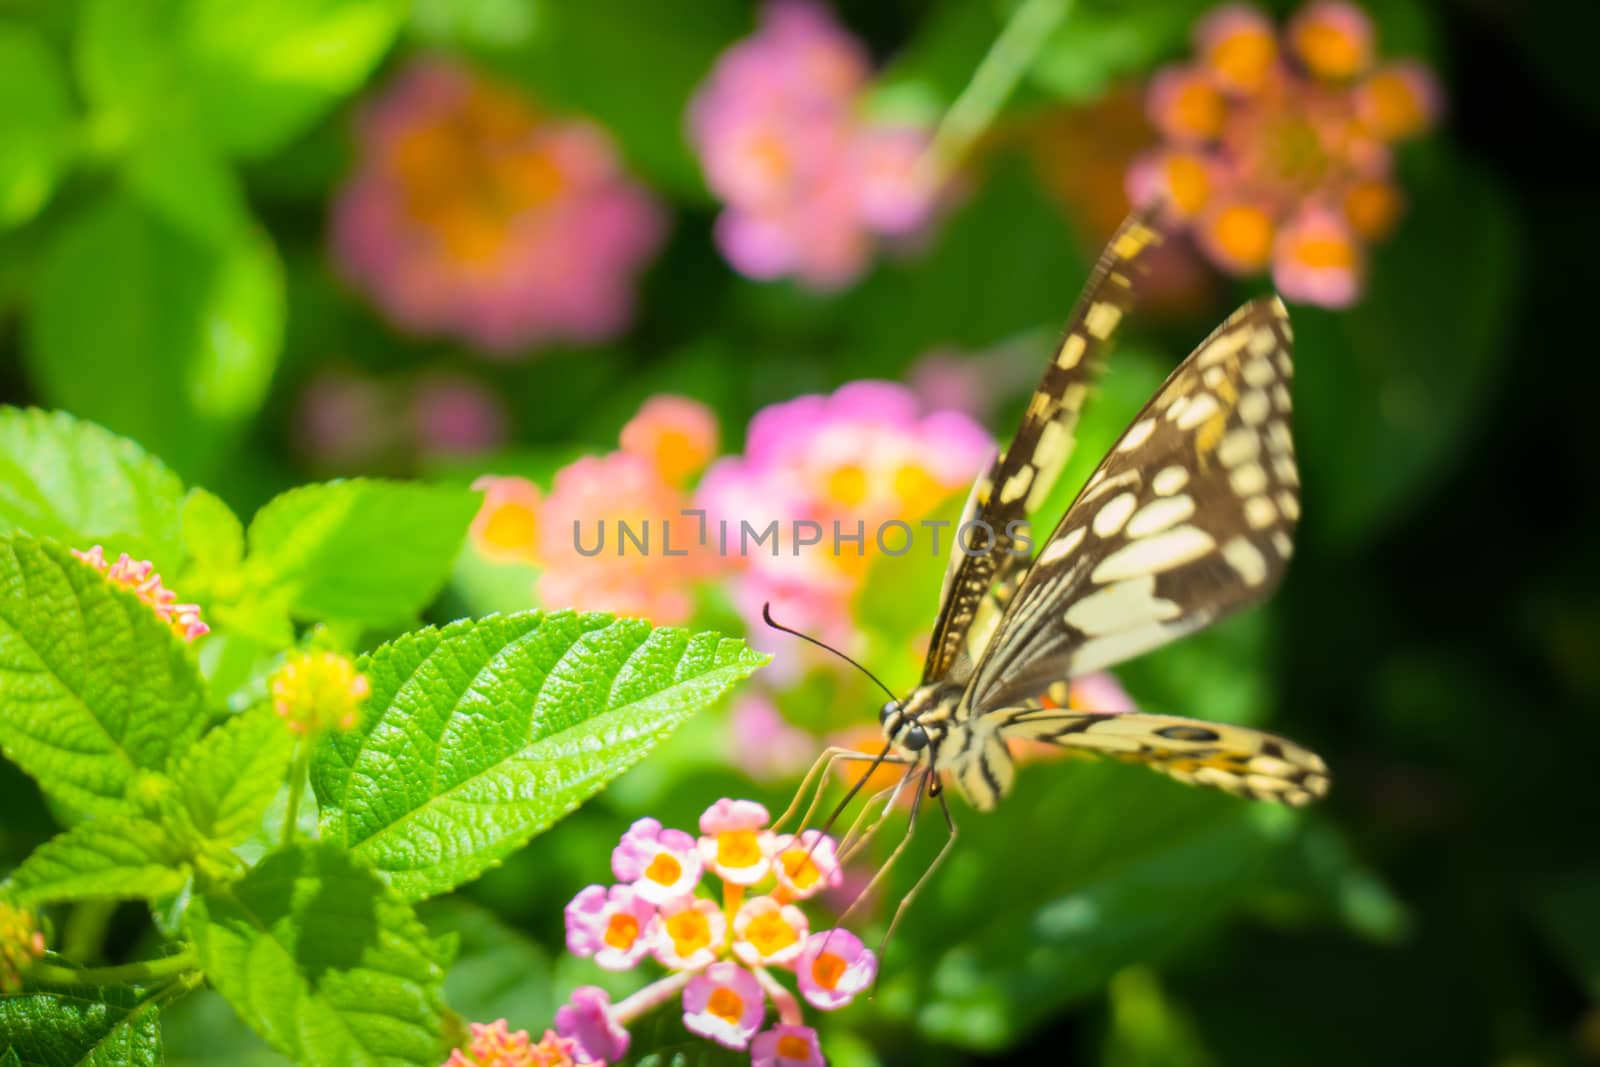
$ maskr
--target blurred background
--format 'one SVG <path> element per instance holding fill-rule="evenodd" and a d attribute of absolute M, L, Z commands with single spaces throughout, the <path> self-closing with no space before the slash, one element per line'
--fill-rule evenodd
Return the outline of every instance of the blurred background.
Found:
<path fill-rule="evenodd" d="M 617 833 L 643 813 L 686 829 L 717 795 L 757 797 L 780 809 L 821 744 L 869 742 L 880 698 L 859 678 L 763 629 L 758 605 L 863 657 L 898 690 L 914 683 L 943 565 L 920 552 L 779 559 L 582 557 L 569 536 L 573 519 L 670 517 L 688 505 L 725 517 L 906 520 L 952 517 L 993 441 L 1008 434 L 1101 244 L 1134 201 L 1164 200 L 1170 239 L 1087 414 L 1069 481 L 1038 522 L 1046 527 L 1165 373 L 1238 303 L 1274 287 L 1289 300 L 1297 335 L 1296 429 L 1306 504 L 1294 568 L 1271 604 L 1074 689 L 1079 707 L 1131 706 L 1271 727 L 1323 753 L 1337 785 L 1318 810 L 1293 815 L 1187 789 L 1132 768 L 1034 758 L 997 815 L 960 811 L 962 845 L 895 935 L 876 996 L 820 1022 L 834 1064 L 1048 1061 L 1123 1064 L 1574 1063 L 1600 1061 L 1600 860 L 1591 754 L 1600 750 L 1600 571 L 1592 399 L 1600 390 L 1577 289 L 1600 240 L 1586 168 L 1600 116 L 1592 7 L 1499 1 L 1227 6 L 1184 0 L 852 0 L 751 4 L 736 0 L 3 0 L 0 4 L 0 400 L 69 410 L 134 438 L 244 513 L 297 482 L 363 475 L 478 483 L 486 503 L 433 620 L 539 606 L 608 610 L 744 633 L 779 658 L 726 708 L 700 717 L 596 800 L 454 899 L 429 905 L 429 924 L 463 935 L 451 1006 L 538 1032 L 574 984 L 636 985 L 562 953 L 561 906 L 605 870 Z M 170 1063 L 276 1063 L 213 995 L 198 993 L 166 1018 Z M 0 765 L 0 870 L 49 836 L 53 823 L 30 781 Z M 149 932 L 132 908 L 115 917 L 113 955 Z"/>

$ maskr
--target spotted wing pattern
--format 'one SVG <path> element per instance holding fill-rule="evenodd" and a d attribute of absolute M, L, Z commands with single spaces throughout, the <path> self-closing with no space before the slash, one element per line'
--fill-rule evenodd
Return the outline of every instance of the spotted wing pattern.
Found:
<path fill-rule="evenodd" d="M 1077 419 L 1088 388 L 1103 361 L 1106 342 L 1134 301 L 1134 280 L 1147 264 L 1147 253 L 1160 243 L 1160 236 L 1147 215 L 1135 214 L 1124 222 L 1106 248 L 1089 279 L 1055 355 L 1031 399 L 1015 438 L 973 487 L 958 530 L 975 520 L 984 522 L 995 535 L 990 551 L 970 554 L 953 549 L 940 597 L 940 604 L 923 676 L 965 683 L 999 616 L 990 589 L 1021 572 L 1027 561 L 1014 553 L 1008 525 L 1021 520 L 1047 496 L 1071 456 Z"/>
<path fill-rule="evenodd" d="M 1097 714 L 1038 707 L 1018 707 L 992 712 L 968 745 L 968 757 L 953 766 L 959 786 L 976 808 L 990 810 L 1009 788 L 1014 771 L 1006 741 L 1021 739 L 1048 742 L 1074 751 L 1138 763 L 1186 783 L 1213 788 L 1247 798 L 1303 806 L 1326 795 L 1330 782 L 1325 763 L 1313 752 L 1285 738 L 1245 727 L 1139 712 Z"/>
<path fill-rule="evenodd" d="M 1292 336 L 1283 304 L 1272 297 L 1251 302 L 1234 314 L 1180 365 L 1123 434 L 1045 544 L 1007 608 L 970 683 L 964 709 L 971 718 L 1031 702 L 1060 679 L 1113 665 L 1207 624 L 1268 594 L 1281 577 L 1291 553 L 1293 528 L 1299 513 L 1298 480 L 1290 428 Z"/>

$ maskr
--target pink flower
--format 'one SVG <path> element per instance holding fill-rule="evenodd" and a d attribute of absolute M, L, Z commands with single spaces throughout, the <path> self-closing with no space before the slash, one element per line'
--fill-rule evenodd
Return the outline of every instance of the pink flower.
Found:
<path fill-rule="evenodd" d="M 357 129 L 357 166 L 335 201 L 332 224 L 334 253 L 348 279 L 368 293 L 396 325 L 411 332 L 454 335 L 484 349 L 502 353 L 555 339 L 593 341 L 615 336 L 631 318 L 633 279 L 661 242 L 664 226 L 660 211 L 643 190 L 625 177 L 609 137 L 590 123 L 554 117 L 532 106 L 512 90 L 443 60 L 415 62 L 366 108 Z"/>
<path fill-rule="evenodd" d="M 555 1012 L 556 1032 L 575 1041 L 574 1059 L 580 1063 L 618 1063 L 626 1055 L 630 1042 L 630 1035 L 613 1017 L 609 995 L 602 989 L 592 986 L 583 986 L 574 990 L 568 1002 Z"/>
<path fill-rule="evenodd" d="M 722 798 L 700 816 L 699 824 L 702 835 L 698 843 L 699 853 L 706 865 L 729 883 L 748 886 L 758 882 L 768 873 L 773 835 L 766 827 L 770 820 L 767 810 L 757 802 Z"/>
<path fill-rule="evenodd" d="M 1281 45 L 1262 13 L 1239 5 L 1220 7 L 1196 26 L 1197 63 L 1158 71 L 1149 84 L 1146 100 L 1152 121 L 1166 142 L 1136 159 L 1127 171 L 1127 190 L 1136 204 L 1164 203 L 1170 223 L 1191 227 L 1199 247 L 1219 268 L 1247 276 L 1270 268 L 1277 286 L 1291 299 L 1333 307 L 1346 306 L 1360 296 L 1363 241 L 1378 239 L 1391 229 L 1403 203 L 1392 177 L 1392 144 L 1425 132 L 1443 110 L 1436 82 L 1424 66 L 1407 60 L 1372 69 L 1377 39 L 1370 20 L 1358 7 L 1340 0 L 1312 0 L 1288 22 Z"/>
<path fill-rule="evenodd" d="M 774 616 L 827 641 L 848 646 L 854 639 L 850 603 L 872 559 L 882 552 L 904 553 L 907 533 L 892 524 L 903 523 L 918 541 L 909 551 L 932 551 L 931 532 L 913 525 L 948 498 L 964 491 L 993 455 L 991 439 L 968 415 L 949 411 L 922 412 L 914 394 L 902 385 L 860 380 L 827 395 L 804 396 L 763 409 L 750 421 L 744 455 L 718 460 L 702 480 L 697 498 L 714 525 L 724 521 L 730 533 L 728 556 L 744 570 L 735 583 L 734 599 L 751 625 L 758 645 L 773 640 L 760 622 L 763 602 L 772 602 Z M 757 533 L 776 522 L 781 543 L 741 542 L 742 523 Z M 814 523 L 822 542 L 802 548 L 794 537 L 797 523 Z M 950 550 L 950 531 L 945 529 L 938 548 L 942 554 Z M 860 544 L 835 539 L 835 528 L 845 538 L 862 533 Z"/>
<path fill-rule="evenodd" d="M 655 909 L 629 887 L 591 885 L 580 892 L 565 908 L 566 936 L 569 950 L 578 956 L 593 957 L 598 965 L 609 970 L 622 970 L 632 968 L 651 946 Z"/>
<path fill-rule="evenodd" d="M 878 124 L 864 117 L 860 105 L 869 73 L 866 52 L 836 24 L 824 7 L 801 0 L 775 0 L 764 9 L 760 29 L 725 52 L 690 104 L 689 131 L 711 189 L 727 206 L 714 227 L 717 242 L 734 268 L 758 280 L 794 276 L 812 288 L 832 289 L 852 282 L 868 264 L 875 237 L 908 235 L 926 226 L 939 197 L 917 165 L 930 140 L 926 130 Z"/>
<path fill-rule="evenodd" d="M 701 879 L 702 865 L 694 837 L 682 831 L 662 828 L 658 820 L 646 817 L 634 822 L 612 854 L 612 870 L 619 881 L 629 883 L 642 899 L 658 906 L 692 894 Z"/>
<path fill-rule="evenodd" d="M 420 379 L 412 389 L 411 403 L 417 446 L 425 454 L 471 455 L 489 451 L 503 443 L 507 435 L 509 418 L 504 404 L 494 392 L 479 382 L 463 376 L 433 374 Z"/>
<path fill-rule="evenodd" d="M 803 912 L 793 905 L 780 904 L 773 896 L 758 896 L 746 901 L 735 916 L 732 925 L 734 954 L 745 963 L 752 965 L 788 965 L 798 958 L 803 949 L 810 925 Z"/>
<path fill-rule="evenodd" d="M 655 956 L 664 966 L 679 970 L 696 970 L 713 962 L 727 942 L 727 921 L 721 909 L 712 901 L 701 898 L 685 897 L 663 904 L 653 931 L 652 945 Z"/>
<path fill-rule="evenodd" d="M 648 399 L 621 431 L 620 442 L 623 451 L 636 455 L 652 463 L 663 478 L 671 484 L 681 486 L 698 473 L 714 458 L 717 449 L 718 427 L 715 415 L 702 403 L 680 396 L 661 394 Z"/>
<path fill-rule="evenodd" d="M 1100 670 L 1071 678 L 1069 704 L 1070 709 L 1100 714 L 1111 713 L 1124 713 L 1137 710 L 1135 703 L 1113 674 Z"/>
<path fill-rule="evenodd" d="M 604 611 L 647 618 L 662 625 L 685 622 L 693 611 L 692 583 L 715 572 L 717 561 L 700 542 L 700 525 L 694 517 L 681 514 L 691 503 L 687 495 L 664 479 L 653 463 L 626 451 L 581 458 L 558 471 L 540 514 L 540 554 L 547 566 L 539 578 L 538 595 L 547 606 Z"/>
<path fill-rule="evenodd" d="M 773 844 L 774 857 L 773 868 L 780 885 L 796 899 L 805 899 L 840 883 L 842 877 L 835 839 L 819 830 L 809 829 L 798 835 L 782 835 Z"/>
<path fill-rule="evenodd" d="M 781 1024 L 756 1036 L 751 1043 L 752 1067 L 826 1067 L 826 1062 L 821 1052 L 816 1031 L 806 1026 Z"/>
<path fill-rule="evenodd" d="M 510 1032 L 505 1018 L 489 1024 L 470 1023 L 471 1038 L 466 1050 L 457 1049 L 452 1052 L 444 1067 L 570 1067 L 573 1063 L 574 1043 L 548 1030 L 539 1043 L 533 1044 L 526 1030 Z"/>
<path fill-rule="evenodd" d="M 485 558 L 498 562 L 533 563 L 538 560 L 538 537 L 542 495 L 535 484 L 523 478 L 488 475 L 473 481 L 472 488 L 485 494 L 470 529 L 470 543 Z"/>
<path fill-rule="evenodd" d="M 683 993 L 684 1024 L 690 1031 L 734 1050 L 745 1049 L 759 1028 L 765 1013 L 765 997 L 755 977 L 734 963 L 720 962 L 712 965 L 689 982 Z"/>
<path fill-rule="evenodd" d="M 107 581 L 130 591 L 179 637 L 188 643 L 210 632 L 210 627 L 202 621 L 198 604 L 176 603 L 176 593 L 166 587 L 151 561 L 135 559 L 123 552 L 116 561 L 107 563 L 102 545 L 96 544 L 86 551 L 70 550 L 76 558 L 102 574 Z"/>
<path fill-rule="evenodd" d="M 790 724 L 768 698 L 748 691 L 736 699 L 730 715 L 730 726 L 733 757 L 744 772 L 757 781 L 783 780 L 796 776 L 810 766 L 819 744 L 811 734 Z"/>
<path fill-rule="evenodd" d="M 870 986 L 877 972 L 877 960 L 856 935 L 842 928 L 812 934 L 796 967 L 801 993 L 809 1003 L 822 1010 L 834 1010 L 847 1004 L 858 994 Z"/>

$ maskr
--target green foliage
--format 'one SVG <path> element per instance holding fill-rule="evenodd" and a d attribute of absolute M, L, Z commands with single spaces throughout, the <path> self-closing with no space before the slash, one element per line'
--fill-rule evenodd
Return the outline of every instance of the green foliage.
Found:
<path fill-rule="evenodd" d="M 68 89 L 59 58 L 39 35 L 24 27 L 0 26 L 0 112 L 6 115 L 5 136 L 0 141 L 0 228 L 24 222 L 36 213 L 49 198 L 69 151 L 73 117 Z"/>
<path fill-rule="evenodd" d="M 567 813 L 644 755 L 680 722 L 766 661 L 737 641 L 597 614 L 527 612 L 419 631 L 379 648 L 361 663 L 373 689 L 360 727 L 318 748 L 312 767 L 325 841 L 336 842 L 379 870 L 410 900 L 438 894 L 473 878 Z"/>
<path fill-rule="evenodd" d="M 255 832 L 285 778 L 295 747 L 294 736 L 271 708 L 262 705 L 237 716 L 212 730 L 175 763 L 172 774 L 179 784 L 190 821 L 198 834 L 218 846 L 229 847 L 242 843 Z"/>
<path fill-rule="evenodd" d="M 56 235 L 42 265 L 29 324 L 27 354 L 31 372 L 48 400 L 136 439 L 185 472 L 208 472 L 264 398 L 278 357 L 284 301 L 281 267 L 271 246 L 257 231 L 240 230 L 207 240 L 198 239 L 127 194 L 109 196 L 77 216 Z"/>
<path fill-rule="evenodd" d="M 167 568 L 176 564 L 180 554 L 180 512 L 183 490 L 181 482 L 165 465 L 130 441 L 63 412 L 0 407 L 0 530 L 22 529 L 82 549 L 100 542 L 112 559 L 122 550 Z"/>
<path fill-rule="evenodd" d="M 81 814 L 115 814 L 139 770 L 158 771 L 187 749 L 204 725 L 204 696 L 193 662 L 169 628 L 133 594 L 112 584 L 61 546 L 13 533 L 0 538 L 0 665 L 8 695 L 0 705 L 0 750 L 38 780 L 44 791 L 70 811 Z"/>
<path fill-rule="evenodd" d="M 74 827 L 37 848 L 5 882 L 6 893 L 22 906 L 80 900 L 157 899 L 180 892 L 188 880 L 187 851 L 161 824 L 139 817 L 113 814 L 101 816 Z"/>
<path fill-rule="evenodd" d="M 435 1064 L 444 1057 L 442 989 L 444 970 L 437 948 L 408 906 L 373 872 L 355 862 L 341 847 L 305 845 L 274 853 L 237 883 L 196 897 L 189 911 L 189 928 L 208 979 L 265 1041 L 300 1063 L 320 1065 Z"/>
<path fill-rule="evenodd" d="M 438 593 L 478 504 L 477 495 L 462 489 L 367 480 L 309 485 L 278 496 L 256 515 L 248 531 L 250 555 L 243 572 L 246 588 L 266 590 L 298 619 L 363 622 L 374 627 L 407 623 Z"/>
<path fill-rule="evenodd" d="M 163 1062 L 156 1005 L 145 1002 L 141 991 L 130 987 L 71 986 L 52 990 L 31 986 L 14 995 L 0 994 L 0 1036 L 23 1067 L 58 1067 L 67 1063 L 79 1067 L 158 1067 Z"/>

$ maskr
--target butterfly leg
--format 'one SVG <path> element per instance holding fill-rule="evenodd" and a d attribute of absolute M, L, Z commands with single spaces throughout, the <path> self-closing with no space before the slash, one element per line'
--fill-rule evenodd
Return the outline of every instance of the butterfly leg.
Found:
<path fill-rule="evenodd" d="M 924 787 L 929 775 L 934 773 L 931 769 L 921 770 L 914 768 L 907 771 L 906 780 L 915 780 L 917 791 L 908 815 L 907 825 L 902 838 L 882 864 L 865 887 L 861 890 L 841 914 L 839 920 L 841 925 L 873 892 L 893 867 L 913 838 L 922 803 L 928 792 Z"/>
<path fill-rule="evenodd" d="M 846 863 L 855 857 L 875 836 L 897 804 L 905 787 L 917 776 L 913 767 L 893 785 L 881 790 L 867 802 L 839 846 L 839 862 Z M 858 835 L 857 830 L 861 823 L 880 801 L 884 801 L 877 809 L 878 813 Z"/>
<path fill-rule="evenodd" d="M 889 752 L 887 748 L 876 756 L 867 755 L 857 750 L 841 746 L 830 746 L 823 751 L 805 775 L 790 805 L 772 826 L 775 831 L 784 826 L 799 810 L 808 795 L 812 797 L 797 828 L 797 833 L 810 824 L 821 802 L 827 784 L 826 773 L 838 762 L 871 763 L 875 766 L 883 763 L 906 764 L 908 760 Z M 853 785 L 828 819 L 824 832 L 857 794 L 870 776 L 870 769 Z"/>
<path fill-rule="evenodd" d="M 958 834 L 958 829 L 948 806 L 948 802 L 943 789 L 931 793 L 937 799 L 947 827 L 947 840 L 933 860 L 911 889 L 901 900 L 878 947 L 878 955 L 881 960 L 887 945 L 905 912 L 924 886 L 934 875 L 954 847 Z"/>

